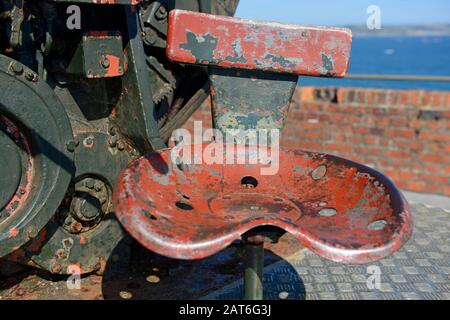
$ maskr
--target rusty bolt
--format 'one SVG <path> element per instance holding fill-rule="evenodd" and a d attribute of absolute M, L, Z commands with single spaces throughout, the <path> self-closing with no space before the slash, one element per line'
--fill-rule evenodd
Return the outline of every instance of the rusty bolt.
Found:
<path fill-rule="evenodd" d="M 37 73 L 36 75 L 33 71 L 29 70 L 25 73 L 25 77 L 28 81 L 37 82 L 38 78 Z"/>
<path fill-rule="evenodd" d="M 101 63 L 103 67 L 104 68 L 106 69 L 110 67 L 110 62 L 108 58 L 107 57 L 103 57 Z"/>
<path fill-rule="evenodd" d="M 25 290 L 24 289 L 19 287 L 16 291 L 16 296 L 23 296 L 25 294 Z"/>
<path fill-rule="evenodd" d="M 22 64 L 21 64 L 17 62 L 13 62 L 11 65 L 11 69 L 14 73 L 19 75 L 23 73 L 24 70 Z"/>
<path fill-rule="evenodd" d="M 155 13 L 155 15 L 158 20 L 162 20 L 167 18 L 167 13 L 168 15 L 167 8 L 163 5 L 161 5 Z"/>
<path fill-rule="evenodd" d="M 125 145 L 123 141 L 118 141 L 117 146 L 118 150 L 123 151 L 125 149 Z"/>
<path fill-rule="evenodd" d="M 61 265 L 57 263 L 58 264 L 53 265 L 51 269 L 51 272 L 54 273 L 59 273 L 62 269 Z"/>
<path fill-rule="evenodd" d="M 111 137 L 109 140 L 109 146 L 113 148 L 117 145 L 117 139 L 115 137 Z"/>
<path fill-rule="evenodd" d="M 70 229 L 72 233 L 77 233 L 81 232 L 82 228 L 82 224 L 76 221 L 75 221 L 71 224 Z"/>

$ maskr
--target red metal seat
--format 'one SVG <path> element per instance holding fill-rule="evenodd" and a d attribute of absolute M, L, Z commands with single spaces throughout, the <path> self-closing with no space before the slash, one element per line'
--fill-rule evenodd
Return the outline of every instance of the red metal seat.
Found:
<path fill-rule="evenodd" d="M 125 229 L 147 248 L 164 256 L 181 259 L 196 259 L 206 257 L 219 251 L 254 227 L 266 225 L 276 226 L 290 232 L 306 246 L 321 256 L 335 261 L 353 263 L 364 263 L 382 258 L 399 249 L 408 239 L 412 230 L 411 217 L 405 200 L 389 179 L 372 169 L 353 162 L 332 156 L 309 152 L 281 150 L 279 172 L 275 175 L 261 175 L 260 169 L 268 166 L 262 164 L 252 165 L 238 164 L 186 165 L 180 168 L 171 161 L 170 148 L 144 156 L 136 161 L 122 173 L 115 189 L 115 210 Z M 248 152 L 248 147 L 237 146 L 239 152 Z"/>

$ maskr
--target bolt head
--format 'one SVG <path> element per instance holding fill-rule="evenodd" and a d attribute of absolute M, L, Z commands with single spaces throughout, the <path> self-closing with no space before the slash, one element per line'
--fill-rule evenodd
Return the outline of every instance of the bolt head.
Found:
<path fill-rule="evenodd" d="M 108 58 L 107 57 L 103 57 L 103 58 L 101 62 L 101 63 L 103 67 L 104 68 L 106 69 L 110 67 L 110 62 Z"/>
<path fill-rule="evenodd" d="M 85 182 L 85 186 L 90 189 L 93 189 L 95 184 L 94 180 L 89 178 L 89 180 L 88 178 Z"/>
<path fill-rule="evenodd" d="M 24 70 L 23 65 L 18 62 L 13 62 L 11 65 L 11 69 L 14 73 L 18 75 L 22 74 Z"/>
<path fill-rule="evenodd" d="M 78 144 L 76 141 L 72 140 L 70 141 L 66 144 L 67 151 L 68 150 L 70 152 L 74 152 Z"/>
<path fill-rule="evenodd" d="M 163 5 L 161 5 L 156 12 L 155 15 L 157 19 L 162 20 L 166 18 L 168 13 L 167 10 L 167 8 Z"/>
<path fill-rule="evenodd" d="M 29 81 L 33 82 L 37 82 L 38 80 L 38 75 L 36 74 L 32 71 L 27 71 L 25 74 L 25 78 Z"/>

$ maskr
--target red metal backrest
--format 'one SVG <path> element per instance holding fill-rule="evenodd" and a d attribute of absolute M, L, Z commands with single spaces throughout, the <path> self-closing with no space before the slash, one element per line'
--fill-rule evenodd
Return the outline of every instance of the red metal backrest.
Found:
<path fill-rule="evenodd" d="M 341 28 L 301 26 L 286 24 L 248 20 L 181 10 L 171 10 L 169 17 L 169 23 L 167 45 L 167 57 L 175 62 L 218 66 L 228 68 L 235 68 L 259 70 L 274 72 L 291 73 L 300 75 L 315 76 L 344 77 L 348 69 L 352 38 L 350 30 Z"/>

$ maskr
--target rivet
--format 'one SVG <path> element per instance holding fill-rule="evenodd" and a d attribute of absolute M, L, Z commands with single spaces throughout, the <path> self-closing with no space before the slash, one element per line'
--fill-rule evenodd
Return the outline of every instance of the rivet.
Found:
<path fill-rule="evenodd" d="M 14 73 L 19 75 L 23 73 L 24 70 L 22 64 L 21 64 L 17 62 L 12 62 L 11 67 L 11 69 Z"/>

